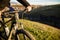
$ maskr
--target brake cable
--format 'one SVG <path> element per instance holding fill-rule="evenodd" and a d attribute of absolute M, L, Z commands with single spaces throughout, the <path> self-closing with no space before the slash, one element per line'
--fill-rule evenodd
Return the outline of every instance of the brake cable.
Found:
<path fill-rule="evenodd" d="M 23 23 L 24 21 L 24 13 L 28 12 L 27 11 L 27 9 L 25 9 L 22 14 L 22 19 L 21 28 L 24 29 L 23 27 L 24 27 Z"/>

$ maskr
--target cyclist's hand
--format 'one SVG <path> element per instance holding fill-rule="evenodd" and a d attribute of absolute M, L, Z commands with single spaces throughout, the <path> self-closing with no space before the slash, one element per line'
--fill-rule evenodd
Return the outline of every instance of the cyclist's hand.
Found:
<path fill-rule="evenodd" d="M 32 7 L 31 6 L 27 6 L 27 10 L 29 13 L 32 9 Z"/>

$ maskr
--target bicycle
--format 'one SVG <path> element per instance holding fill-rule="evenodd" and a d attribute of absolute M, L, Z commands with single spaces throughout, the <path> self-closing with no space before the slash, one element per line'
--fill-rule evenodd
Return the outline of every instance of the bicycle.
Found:
<path fill-rule="evenodd" d="M 28 39 L 28 40 L 35 40 L 35 38 L 27 31 L 23 27 L 23 24 L 18 22 L 19 18 L 18 12 L 20 12 L 17 10 L 16 11 L 5 11 L 5 12 L 3 12 L 3 14 L 2 14 L 2 22 L 0 22 L 0 26 L 3 27 L 4 30 L 4 33 L 5 33 L 5 37 L 1 35 L 0 35 L 0 37 L 2 37 L 4 40 L 20 40 L 20 38 L 19 38 L 19 34 L 22 34 L 23 35 L 23 39 L 26 40 Z M 11 22 L 11 28 L 10 29 L 9 35 L 7 36 L 6 34 L 7 34 L 5 30 L 6 25 L 5 24 L 7 24 L 8 22 L 13 21 Z M 9 20 L 7 22 L 5 22 L 4 17 L 5 16 L 4 13 L 9 13 L 9 14 L 13 14 L 14 16 Z M 22 18 L 23 18 L 24 12 L 26 12 L 26 9 L 23 11 Z M 19 27 L 19 24 L 22 25 L 22 26 Z M 14 38 L 12 38 L 12 35 Z M 18 29 L 18 28 L 20 28 Z"/>

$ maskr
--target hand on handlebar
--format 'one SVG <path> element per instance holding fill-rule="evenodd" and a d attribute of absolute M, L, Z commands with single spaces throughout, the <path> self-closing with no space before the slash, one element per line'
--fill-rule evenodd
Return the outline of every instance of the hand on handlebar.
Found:
<path fill-rule="evenodd" d="M 33 9 L 32 8 L 31 6 L 27 6 L 27 12 L 29 12 Z"/>

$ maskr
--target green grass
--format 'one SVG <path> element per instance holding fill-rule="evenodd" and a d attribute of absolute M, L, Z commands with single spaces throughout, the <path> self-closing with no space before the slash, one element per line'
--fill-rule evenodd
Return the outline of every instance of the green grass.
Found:
<path fill-rule="evenodd" d="M 31 21 L 29 20 L 25 20 L 24 18 L 23 22 L 21 18 L 19 21 L 20 22 L 22 22 L 24 26 L 24 30 L 25 29 L 31 33 L 35 38 L 37 40 L 60 40 L 60 29 L 58 29 L 48 25 L 36 22 Z M 8 22 L 8 27 L 10 25 Z"/>
<path fill-rule="evenodd" d="M 51 26 L 44 24 L 40 23 L 27 20 L 21 21 L 23 20 L 20 20 L 18 21 L 23 22 L 24 26 L 25 29 L 29 31 L 32 35 L 35 35 L 33 36 L 37 39 L 35 40 L 60 40 L 60 30 Z"/>

